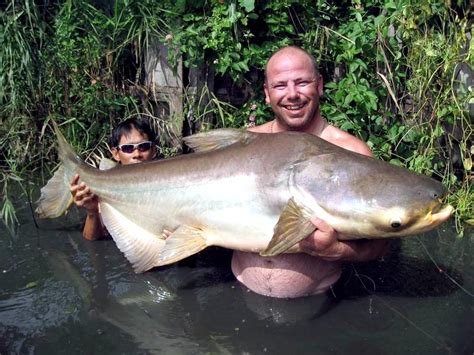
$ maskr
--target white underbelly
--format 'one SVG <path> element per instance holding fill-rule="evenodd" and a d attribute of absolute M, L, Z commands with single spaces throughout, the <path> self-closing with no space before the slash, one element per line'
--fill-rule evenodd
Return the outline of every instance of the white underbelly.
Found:
<path fill-rule="evenodd" d="M 173 231 L 183 225 L 192 226 L 203 230 L 208 239 L 208 244 L 245 251 L 259 251 L 266 247 L 273 234 L 273 229 L 278 219 L 278 211 L 273 210 L 268 204 L 262 191 L 258 191 L 254 177 L 247 175 L 236 175 L 210 181 L 190 182 L 181 185 L 168 186 L 156 184 L 152 192 L 148 184 L 148 190 L 138 191 L 123 199 L 122 203 L 130 218 L 134 218 L 139 224 L 156 226 L 156 230 L 151 231 L 159 235 L 164 228 Z"/>

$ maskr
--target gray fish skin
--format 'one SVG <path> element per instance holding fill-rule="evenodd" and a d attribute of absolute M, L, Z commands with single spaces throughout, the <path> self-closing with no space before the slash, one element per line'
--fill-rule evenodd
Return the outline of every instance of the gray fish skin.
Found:
<path fill-rule="evenodd" d="M 249 252 L 259 252 L 263 255 L 276 255 L 283 252 L 299 252 L 298 243 L 315 229 L 309 218 L 315 215 L 324 220 L 340 233 L 343 239 L 398 237 L 425 232 L 448 219 L 453 211 L 451 206 L 442 207 L 440 199 L 446 192 L 442 184 L 430 178 L 381 161 L 348 151 L 309 134 L 290 132 L 267 134 L 224 129 L 187 137 L 185 142 L 198 152 L 164 160 L 117 167 L 106 171 L 100 171 L 84 164 L 70 148 L 58 128 L 59 151 L 64 173 L 64 183 L 68 184 L 76 172 L 99 198 L 103 222 L 118 246 L 132 264 L 137 272 L 178 261 L 211 245 Z M 51 190 L 61 196 L 57 175 L 53 185 L 43 188 L 37 211 L 41 217 L 56 217 L 50 212 L 59 208 L 51 208 Z M 163 229 L 175 231 L 165 240 L 162 236 Z M 65 201 L 59 196 L 57 201 Z"/>

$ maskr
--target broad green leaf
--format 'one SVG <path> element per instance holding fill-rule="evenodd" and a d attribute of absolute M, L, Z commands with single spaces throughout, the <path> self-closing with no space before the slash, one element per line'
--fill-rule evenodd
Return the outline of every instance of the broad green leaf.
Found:
<path fill-rule="evenodd" d="M 239 0 L 239 4 L 243 7 L 244 7 L 247 12 L 252 12 L 254 10 L 255 6 L 255 1 L 253 0 Z"/>

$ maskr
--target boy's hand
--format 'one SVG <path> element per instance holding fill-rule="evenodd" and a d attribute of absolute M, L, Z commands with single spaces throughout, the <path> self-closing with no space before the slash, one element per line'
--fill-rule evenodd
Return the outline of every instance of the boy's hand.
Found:
<path fill-rule="evenodd" d="M 82 207 L 86 209 L 88 213 L 98 213 L 98 201 L 97 196 L 90 191 L 89 187 L 82 182 L 78 185 L 79 179 L 79 175 L 76 174 L 72 180 L 70 186 L 70 190 L 73 197 L 73 201 L 77 206 Z"/>

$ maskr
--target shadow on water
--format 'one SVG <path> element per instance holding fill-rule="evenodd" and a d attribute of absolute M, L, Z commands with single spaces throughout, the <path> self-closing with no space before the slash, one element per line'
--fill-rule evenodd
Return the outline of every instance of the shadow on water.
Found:
<path fill-rule="evenodd" d="M 335 294 L 340 298 L 348 298 L 362 296 L 369 294 L 382 294 L 401 297 L 429 297 L 446 296 L 459 290 L 459 286 L 464 283 L 462 275 L 456 268 L 442 263 L 437 265 L 431 260 L 408 255 L 402 251 L 402 240 L 392 240 L 389 254 L 383 260 L 363 263 L 357 263 L 346 265 L 342 276 L 334 288 Z"/>
<path fill-rule="evenodd" d="M 350 353 L 381 354 L 473 354 L 473 296 L 466 293 L 474 289 L 472 234 L 457 240 L 450 225 L 421 237 L 393 240 L 389 254 L 381 261 L 345 265 L 341 280 L 326 294 L 293 300 L 268 298 L 252 293 L 235 280 L 230 269 L 231 251 L 215 248 L 210 248 L 186 260 L 142 274 L 135 274 L 112 240 L 89 242 L 83 240 L 80 231 L 82 216 L 74 212 L 65 218 L 49 221 L 40 221 L 40 229 L 35 228 L 30 212 L 25 209 L 20 216 L 21 224 L 17 238 L 0 237 L 0 354 L 46 353 L 91 354 L 140 353 L 181 354 L 199 353 L 222 354 L 246 353 L 253 354 L 270 353 L 337 354 Z"/>

